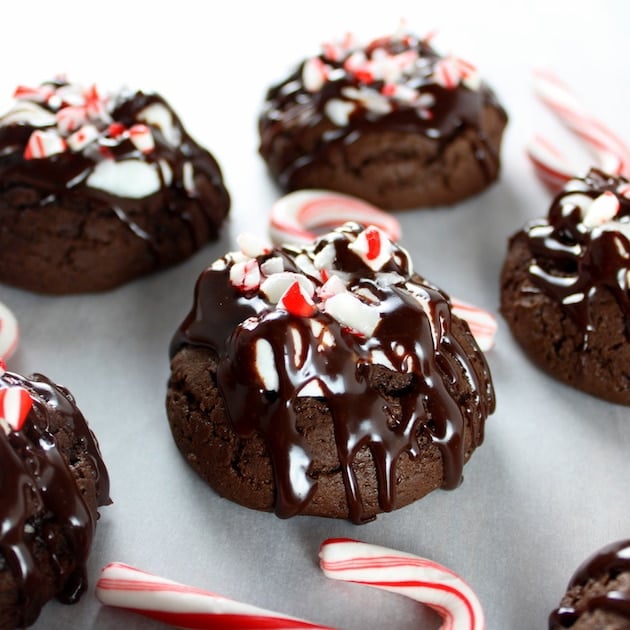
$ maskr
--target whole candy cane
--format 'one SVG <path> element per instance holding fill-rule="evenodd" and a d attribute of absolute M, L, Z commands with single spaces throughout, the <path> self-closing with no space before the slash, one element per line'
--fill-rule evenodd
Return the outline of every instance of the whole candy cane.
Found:
<path fill-rule="evenodd" d="M 393 216 L 366 202 L 351 196 L 324 190 L 307 189 L 289 193 L 275 202 L 271 208 L 269 232 L 274 243 L 281 244 L 286 242 L 299 243 L 309 243 L 317 236 L 312 230 L 319 228 L 331 228 L 340 226 L 349 221 L 374 225 L 380 228 L 394 241 L 399 240 L 401 231 L 399 223 Z"/>
<path fill-rule="evenodd" d="M 623 141 L 594 116 L 588 112 L 571 91 L 568 86 L 549 71 L 538 70 L 534 75 L 534 87 L 541 100 L 586 147 L 596 161 L 593 165 L 608 173 L 616 175 L 628 175 L 630 171 L 630 151 Z M 542 181 L 555 191 L 561 188 L 565 183 L 579 174 L 578 169 L 556 148 L 543 137 L 535 136 L 529 144 L 527 150 L 529 157 Z"/>
<path fill-rule="evenodd" d="M 0 302 L 0 361 L 8 359 L 14 351 L 17 345 L 19 335 L 18 332 L 18 324 L 14 315 L 5 305 Z"/>
<path fill-rule="evenodd" d="M 235 630 L 335 630 L 329 627 L 315 624 L 236 601 L 196 588 L 162 578 L 121 563 L 112 563 L 104 567 L 96 586 L 96 596 L 103 604 L 123 608 L 180 628 L 192 629 Z"/>
<path fill-rule="evenodd" d="M 404 595 L 425 604 L 438 612 L 443 618 L 442 630 L 484 630 L 485 626 L 484 614 L 479 601 L 472 589 L 454 572 L 435 562 L 407 553 L 348 539 L 328 539 L 322 545 L 320 551 L 320 565 L 325 575 L 329 578 L 372 586 Z"/>

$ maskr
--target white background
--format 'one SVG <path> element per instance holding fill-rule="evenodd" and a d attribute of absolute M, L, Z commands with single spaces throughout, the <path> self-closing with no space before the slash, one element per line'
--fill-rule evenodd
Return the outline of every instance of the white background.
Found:
<path fill-rule="evenodd" d="M 283 521 L 272 515 L 249 511 L 219 498 L 190 471 L 171 441 L 164 410 L 170 337 L 190 307 L 193 284 L 201 268 L 234 246 L 234 237 L 242 230 L 265 232 L 269 206 L 278 195 L 257 152 L 256 121 L 267 85 L 284 76 L 299 60 L 318 51 L 320 43 L 353 30 L 362 40 L 391 33 L 402 17 L 419 36 L 436 29 L 435 47 L 473 61 L 496 91 L 510 115 L 500 181 L 487 192 L 454 208 L 401 213 L 403 244 L 412 252 L 418 271 L 456 296 L 496 312 L 498 301 L 498 276 L 508 237 L 528 219 L 545 213 L 551 197 L 536 179 L 523 148 L 537 130 L 568 144 L 586 167 L 585 155 L 565 137 L 557 121 L 534 99 L 531 70 L 542 66 L 556 71 L 599 117 L 630 142 L 628 69 L 630 5 L 623 0 L 593 4 L 573 1 L 477 2 L 240 2 L 206 3 L 179 0 L 175 2 L 109 2 L 5 3 L 2 10 L 0 104 L 8 106 L 15 85 L 32 85 L 61 72 L 79 82 L 113 88 L 122 85 L 159 91 L 171 102 L 194 137 L 210 149 L 221 164 L 232 198 L 231 216 L 219 240 L 182 265 L 102 295 L 48 298 L 0 286 L 0 300 L 13 310 L 21 324 L 21 344 L 8 368 L 23 373 L 41 372 L 70 388 L 98 437 L 111 475 L 113 505 L 102 510 L 89 566 L 90 589 L 76 607 L 50 602 L 36 628 L 152 628 L 160 625 L 133 615 L 101 607 L 92 593 L 101 566 L 115 560 L 247 602 L 341 628 L 438 628 L 438 618 L 407 599 L 361 587 L 330 582 L 318 571 L 316 550 L 326 537 L 347 536 L 416 553 L 446 564 L 466 578 L 480 597 L 491 629 L 544 628 L 576 565 L 600 546 L 630 535 L 628 490 L 630 419 L 629 409 L 600 401 L 556 383 L 525 360 L 502 320 L 496 347 L 488 355 L 498 395 L 498 410 L 487 423 L 486 440 L 466 467 L 464 485 L 452 492 L 438 491 L 414 505 L 359 527 L 346 522 L 304 517 Z"/>

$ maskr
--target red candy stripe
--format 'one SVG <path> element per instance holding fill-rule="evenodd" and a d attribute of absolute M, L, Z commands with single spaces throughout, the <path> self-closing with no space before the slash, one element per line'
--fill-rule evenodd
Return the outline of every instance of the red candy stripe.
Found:
<path fill-rule="evenodd" d="M 349 221 L 354 221 L 364 224 L 372 224 L 383 230 L 391 240 L 396 241 L 400 238 L 400 224 L 393 216 L 366 202 L 351 196 L 324 190 L 302 190 L 287 194 L 272 205 L 270 216 L 270 234 L 273 241 L 279 244 L 287 242 L 309 243 L 317 236 L 312 230 L 324 228 L 329 229 L 340 226 Z"/>
<path fill-rule="evenodd" d="M 18 386 L 6 387 L 0 390 L 0 422 L 5 421 L 12 431 L 20 431 L 32 407 L 32 399 L 28 391 L 22 387 Z"/>
<path fill-rule="evenodd" d="M 534 75 L 536 92 L 541 100 L 591 153 L 598 167 L 608 173 L 616 175 L 630 175 L 630 150 L 624 142 L 586 109 L 578 100 L 566 84 L 551 72 L 539 70 Z M 527 152 L 540 179 L 550 188 L 555 191 L 561 188 L 569 180 L 579 175 L 576 168 L 551 144 L 544 138 L 536 135 L 528 145 Z"/>
<path fill-rule="evenodd" d="M 199 630 L 211 628 L 215 630 L 335 630 L 329 627 L 315 624 L 232 600 L 213 593 L 167 580 L 121 563 L 111 563 L 104 568 L 96 585 L 96 596 L 104 604 L 122 608 L 180 628 Z"/>
<path fill-rule="evenodd" d="M 443 618 L 442 630 L 484 630 L 485 626 L 484 614 L 479 601 L 469 585 L 451 570 L 435 562 L 410 554 L 348 539 L 329 539 L 322 544 L 320 551 L 320 566 L 327 577 L 338 580 L 358 583 L 401 594 L 429 606 L 438 612 Z"/>

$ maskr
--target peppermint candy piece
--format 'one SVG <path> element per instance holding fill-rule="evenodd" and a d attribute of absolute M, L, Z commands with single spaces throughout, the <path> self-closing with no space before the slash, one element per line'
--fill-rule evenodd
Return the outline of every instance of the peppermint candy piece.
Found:
<path fill-rule="evenodd" d="M 56 131 L 52 130 L 45 131 L 39 130 L 34 130 L 29 138 L 24 153 L 24 158 L 28 160 L 35 159 L 43 159 L 53 155 L 63 153 L 66 149 L 66 142 Z"/>
<path fill-rule="evenodd" d="M 327 578 L 371 586 L 403 595 L 435 609 L 444 621 L 441 630 L 485 630 L 485 619 L 482 607 L 476 595 L 469 585 L 453 571 L 433 561 L 412 554 L 348 539 L 327 539 L 320 548 L 320 566 Z"/>
<path fill-rule="evenodd" d="M 257 235 L 250 233 L 242 233 L 237 236 L 237 242 L 242 252 L 247 256 L 253 258 L 271 253 L 271 246 L 264 239 Z"/>
<path fill-rule="evenodd" d="M 309 59 L 304 63 L 302 71 L 302 81 L 306 90 L 312 93 L 320 91 L 327 80 L 330 68 L 318 57 L 314 57 Z"/>
<path fill-rule="evenodd" d="M 14 90 L 13 98 L 19 100 L 25 100 L 40 103 L 46 103 L 55 93 L 55 89 L 49 85 L 43 85 L 36 87 L 19 86 Z"/>
<path fill-rule="evenodd" d="M 606 191 L 593 200 L 587 209 L 582 221 L 584 225 L 590 228 L 600 226 L 612 220 L 618 213 L 620 209 L 620 205 L 619 201 L 614 193 L 610 191 Z"/>
<path fill-rule="evenodd" d="M 0 424 L 7 434 L 12 431 L 20 431 L 32 407 L 33 403 L 32 399 L 28 391 L 24 388 L 20 386 L 13 386 L 0 389 Z"/>
<path fill-rule="evenodd" d="M 261 279 L 260 270 L 258 263 L 255 259 L 235 262 L 230 268 L 229 277 L 231 284 L 241 292 L 255 291 L 259 288 Z"/>
<path fill-rule="evenodd" d="M 95 126 L 91 124 L 86 124 L 70 135 L 67 139 L 67 143 L 71 150 L 77 152 L 81 150 L 94 141 L 99 137 L 99 132 Z"/>
<path fill-rule="evenodd" d="M 377 308 L 363 302 L 350 291 L 339 293 L 328 298 L 324 304 L 324 311 L 330 315 L 341 324 L 346 327 L 364 337 L 370 337 L 374 332 L 380 320 L 380 314 Z"/>
<path fill-rule="evenodd" d="M 310 295 L 304 289 L 300 282 L 294 281 L 281 297 L 278 303 L 278 307 L 283 308 L 291 314 L 300 317 L 309 317 L 315 314 L 317 309 Z"/>
<path fill-rule="evenodd" d="M 354 242 L 349 245 L 349 249 L 358 255 L 368 267 L 375 271 L 379 270 L 391 259 L 392 253 L 392 243 L 386 234 L 376 226 L 370 225 L 358 235 Z"/>
<path fill-rule="evenodd" d="M 12 354 L 17 346 L 19 335 L 17 320 L 13 314 L 4 304 L 0 302 L 0 361 L 6 361 Z"/>
<path fill-rule="evenodd" d="M 260 290 L 273 305 L 279 303 L 282 297 L 295 282 L 299 283 L 305 294 L 311 297 L 315 291 L 315 285 L 305 276 L 298 273 L 286 271 L 281 271 L 268 276 L 262 283 Z"/>
<path fill-rule="evenodd" d="M 143 153 L 145 154 L 150 153 L 155 149 L 155 142 L 151 130 L 147 125 L 141 124 L 136 124 L 129 128 L 128 133 L 131 140 L 135 147 Z"/>

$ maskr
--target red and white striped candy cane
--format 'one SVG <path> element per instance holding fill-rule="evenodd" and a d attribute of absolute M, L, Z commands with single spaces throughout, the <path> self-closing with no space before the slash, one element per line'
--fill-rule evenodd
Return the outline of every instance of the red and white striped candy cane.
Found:
<path fill-rule="evenodd" d="M 289 193 L 275 202 L 271 208 L 270 219 L 270 236 L 275 243 L 281 244 L 286 242 L 297 243 L 310 243 L 317 236 L 312 230 L 319 228 L 329 229 L 340 226 L 349 221 L 375 225 L 381 229 L 394 241 L 400 238 L 400 224 L 393 216 L 366 202 L 352 196 L 325 190 L 307 189 Z"/>
<path fill-rule="evenodd" d="M 594 165 L 605 172 L 615 175 L 630 175 L 630 150 L 624 142 L 586 109 L 566 84 L 551 72 L 544 70 L 539 70 L 534 73 L 534 88 L 541 100 L 586 147 L 596 161 Z M 527 147 L 527 152 L 541 180 L 553 190 L 559 189 L 569 180 L 579 175 L 578 170 L 561 152 L 542 136 L 536 135 Z"/>
<path fill-rule="evenodd" d="M 401 594 L 433 608 L 444 619 L 440 630 L 484 630 L 485 626 L 484 614 L 479 600 L 468 584 L 453 571 L 435 562 L 407 553 L 348 539 L 328 539 L 322 545 L 320 551 L 320 566 L 327 577 L 334 579 L 362 584 Z"/>
<path fill-rule="evenodd" d="M 18 323 L 14 315 L 4 304 L 0 302 L 0 361 L 6 361 L 12 354 L 17 346 L 19 335 Z"/>
<path fill-rule="evenodd" d="M 180 628 L 195 629 L 211 628 L 215 630 L 258 630 L 262 629 L 275 630 L 335 630 L 329 627 L 315 624 L 239 602 L 190 586 L 185 585 L 162 578 L 121 563 L 111 563 L 104 568 L 96 585 L 96 596 L 104 604 L 125 609 Z"/>
<path fill-rule="evenodd" d="M 468 323 L 471 332 L 481 351 L 489 351 L 494 345 L 498 325 L 496 317 L 489 312 L 457 299 L 451 297 L 451 309 L 454 314 Z"/>

